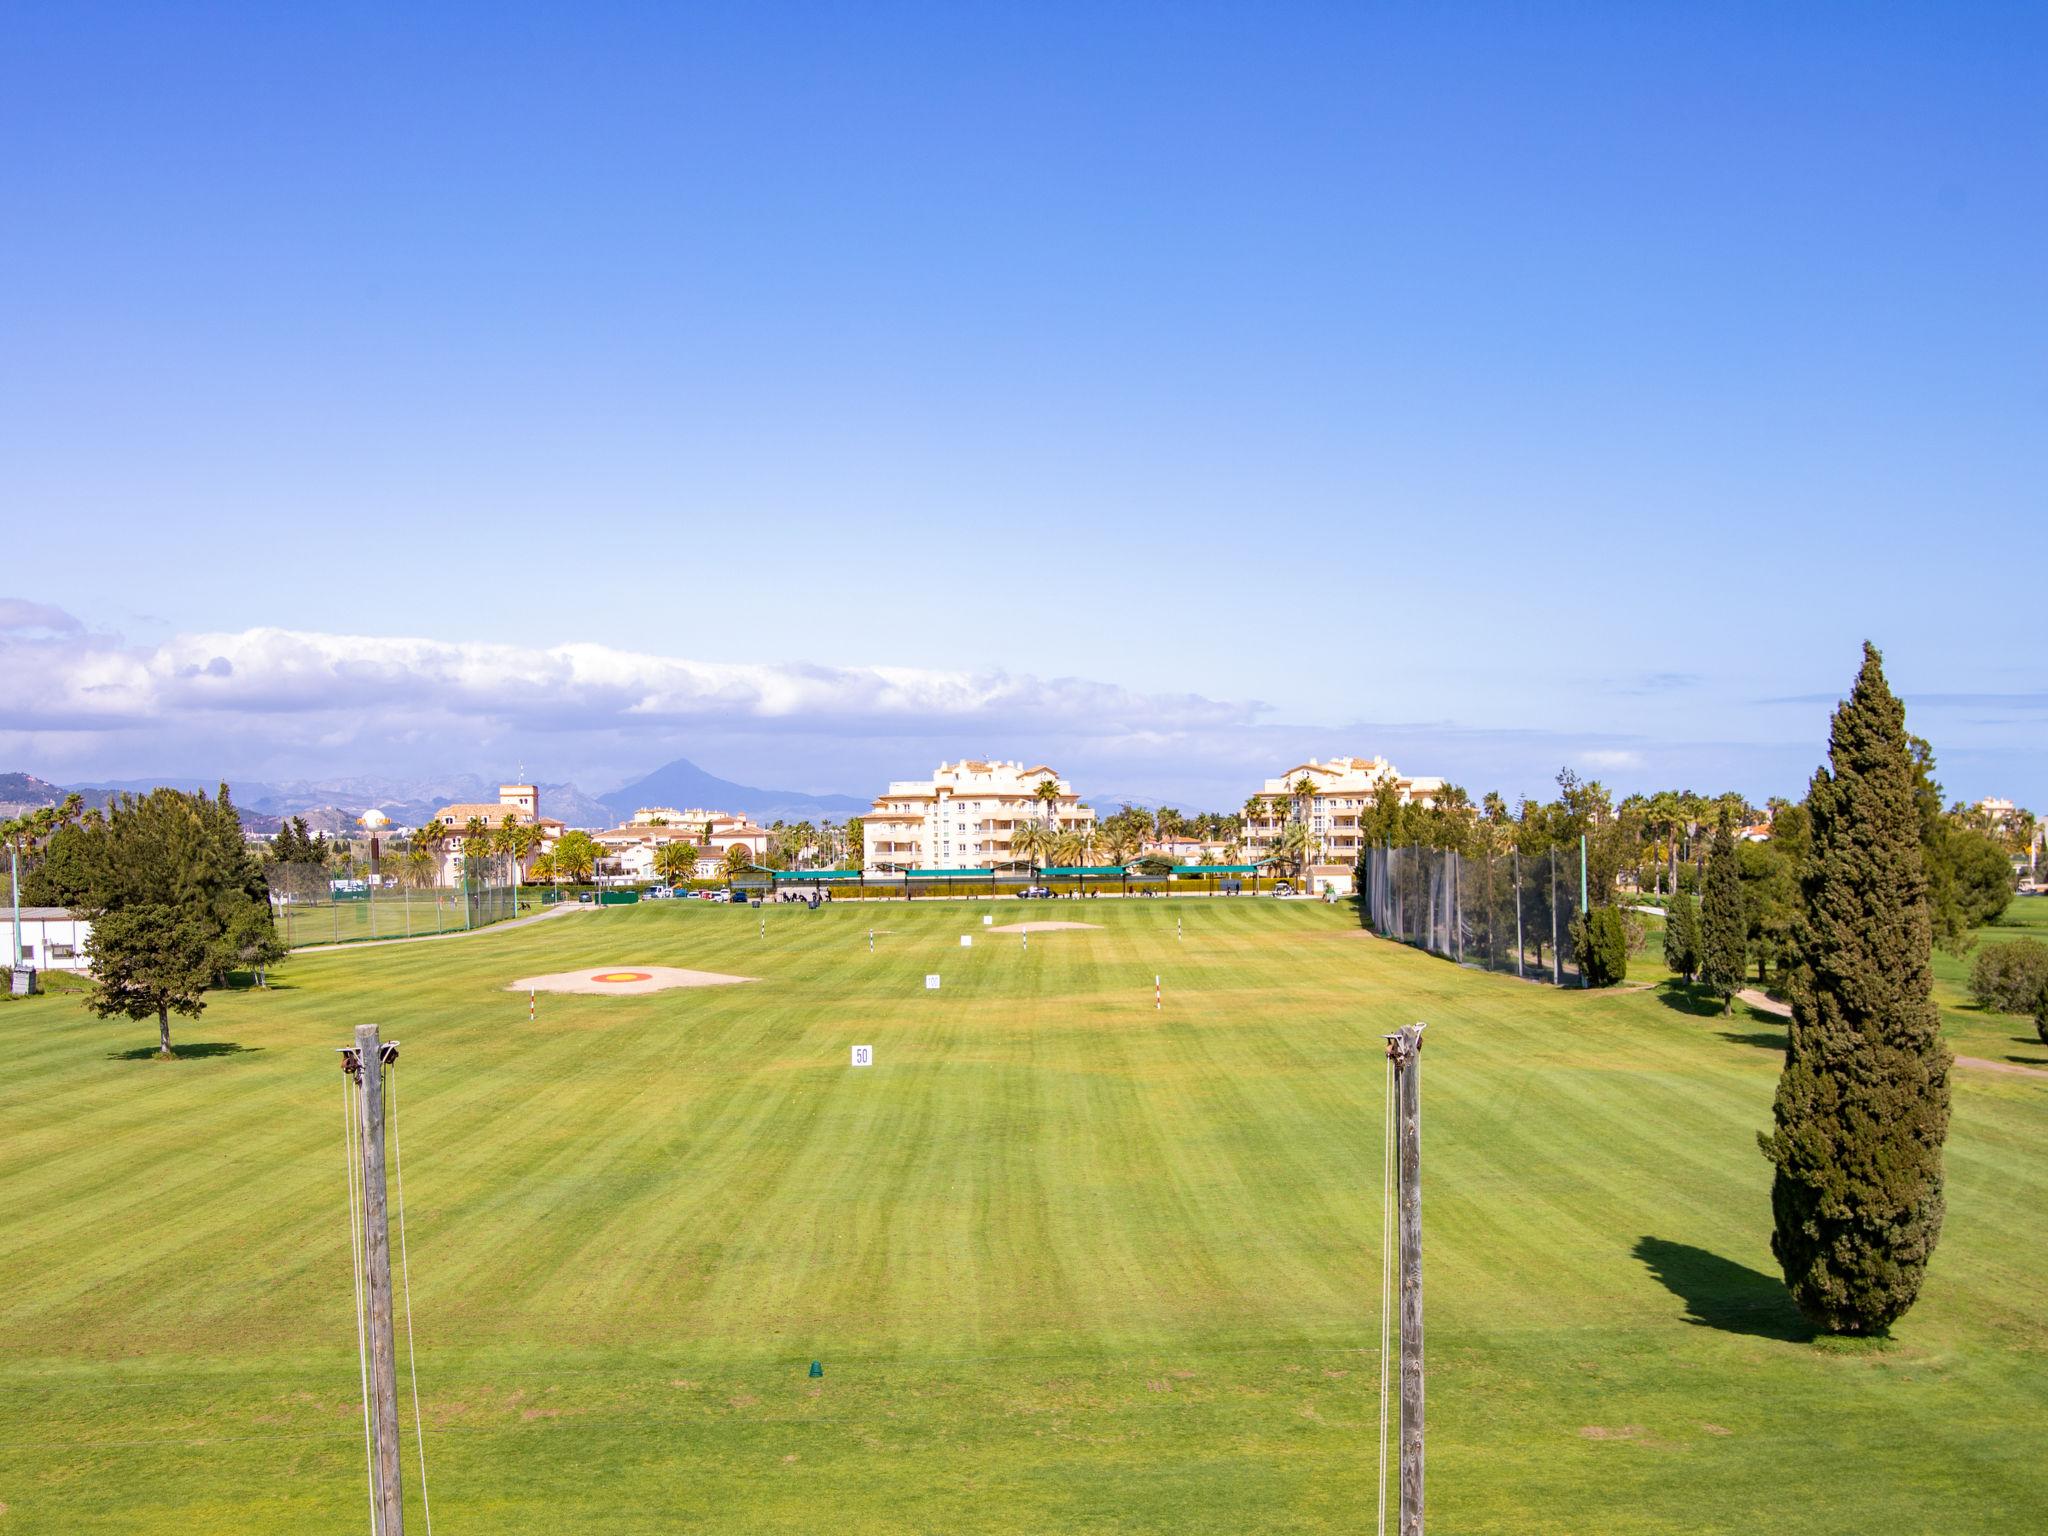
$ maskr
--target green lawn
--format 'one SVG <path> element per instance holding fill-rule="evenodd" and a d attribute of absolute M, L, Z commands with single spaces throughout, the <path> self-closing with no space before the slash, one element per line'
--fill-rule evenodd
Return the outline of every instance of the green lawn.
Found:
<path fill-rule="evenodd" d="M 1936 996 L 1942 1012 L 1945 1034 L 1958 1053 L 2048 1069 L 2048 1051 L 2031 1019 L 1981 1010 L 1972 999 L 1967 984 L 1972 962 L 1983 945 L 2027 938 L 2048 943 L 2048 897 L 2015 898 L 1996 925 L 1975 930 L 1970 952 L 1960 959 L 1937 950 L 1935 957 Z"/>
<path fill-rule="evenodd" d="M 1105 931 L 979 939 L 978 903 L 765 913 L 681 903 L 582 912 L 518 931 L 293 959 L 274 992 L 224 995 L 178 1029 L 190 1059 L 148 1060 L 155 1026 L 93 1021 L 69 995 L 0 1008 L 0 1531 L 359 1533 L 366 1525 L 335 1048 L 365 1019 L 406 1043 L 398 1074 L 431 1496 L 445 1532 L 1359 1532 L 1373 1528 L 1382 1033 L 1424 1019 L 1431 1516 L 1442 1532 L 2034 1532 L 2048 1500 L 2037 1434 L 2048 1377 L 2039 1270 L 2048 1230 L 2048 1079 L 1958 1073 L 1946 1232 L 1922 1300 L 1886 1348 L 1835 1348 L 1806 1340 L 1769 1259 L 1765 1125 L 1783 1035 L 1771 1020 L 1694 1016 L 1667 990 L 1581 994 L 1472 973 L 1357 933 L 1349 907 L 1229 900 L 999 907 L 1002 918 L 1085 916 Z M 544 997 L 538 1025 L 504 982 L 546 969 L 659 961 L 761 977 L 759 984 L 627 998 Z M 851 1070 L 852 1044 L 874 1044 L 878 1065 Z"/>

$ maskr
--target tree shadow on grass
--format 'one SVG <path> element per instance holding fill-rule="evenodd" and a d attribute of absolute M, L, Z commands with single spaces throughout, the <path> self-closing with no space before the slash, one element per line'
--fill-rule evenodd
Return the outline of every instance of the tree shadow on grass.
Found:
<path fill-rule="evenodd" d="M 1816 1331 L 1801 1317 L 1780 1280 L 1692 1246 L 1645 1235 L 1638 1241 L 1633 1252 L 1654 1278 L 1687 1306 L 1687 1322 L 1723 1331 L 1792 1342 L 1810 1342 Z"/>
<path fill-rule="evenodd" d="M 1748 1045 L 1782 1054 L 1788 1045 L 1786 1033 L 1782 1028 L 1777 1030 L 1762 1030 L 1746 1032 L 1736 1031 L 1719 1031 L 1720 1038 L 1732 1043 Z"/>
<path fill-rule="evenodd" d="M 219 1057 L 258 1052 L 262 1047 L 248 1047 L 232 1042 L 194 1042 L 173 1044 L 172 1058 L 180 1060 Z M 108 1053 L 107 1060 L 132 1061 L 163 1059 L 155 1045 L 130 1050 Z"/>
<path fill-rule="evenodd" d="M 1710 993 L 1677 981 L 1661 983 L 1657 989 L 1658 1000 L 1666 1007 L 1693 1017 L 1724 1017 L 1722 1002 Z"/>

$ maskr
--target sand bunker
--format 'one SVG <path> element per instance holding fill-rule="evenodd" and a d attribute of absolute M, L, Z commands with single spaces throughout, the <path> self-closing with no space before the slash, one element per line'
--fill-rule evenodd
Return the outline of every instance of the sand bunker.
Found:
<path fill-rule="evenodd" d="M 640 965 L 591 968 L 518 979 L 505 989 L 517 992 L 538 991 L 592 995 L 636 995 L 671 989 L 726 985 L 748 982 L 754 978 L 658 965 Z"/>
<path fill-rule="evenodd" d="M 1028 933 L 1071 930 L 1100 930 L 1102 925 L 1083 922 L 1048 920 L 1019 922 L 991 927 L 984 931 L 996 933 Z"/>

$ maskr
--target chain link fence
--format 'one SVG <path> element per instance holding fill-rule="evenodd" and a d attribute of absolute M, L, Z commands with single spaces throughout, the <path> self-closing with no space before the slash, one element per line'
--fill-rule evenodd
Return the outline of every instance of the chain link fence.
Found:
<path fill-rule="evenodd" d="M 400 887 L 342 877 L 317 864 L 273 864 L 264 870 L 277 929 L 287 948 L 378 939 L 404 938 L 471 929 L 510 918 L 517 912 L 518 891 L 509 857 L 468 860 L 467 879 L 455 886 Z"/>
<path fill-rule="evenodd" d="M 1362 858 L 1360 900 L 1363 918 L 1372 931 L 1470 966 L 1564 986 L 1582 984 L 1570 927 L 1584 905 L 1583 865 L 1579 848 L 1554 848 L 1537 855 L 1465 855 L 1449 850 L 1408 847 L 1367 849 Z"/>

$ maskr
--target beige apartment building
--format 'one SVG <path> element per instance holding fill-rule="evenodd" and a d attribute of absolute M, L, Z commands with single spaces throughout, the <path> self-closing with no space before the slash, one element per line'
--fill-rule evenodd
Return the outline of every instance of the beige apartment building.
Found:
<path fill-rule="evenodd" d="M 526 880 L 534 860 L 550 850 L 566 828 L 559 819 L 540 816 L 537 786 L 530 784 L 501 784 L 498 802 L 455 803 L 439 808 L 431 818 L 442 827 L 443 838 L 436 848 L 436 882 L 443 885 L 461 884 L 464 876 L 461 840 L 468 823 L 473 817 L 493 832 L 515 817 L 520 825 L 536 828 L 541 835 L 523 858 L 514 862 L 515 883 Z"/>
<path fill-rule="evenodd" d="M 1447 785 L 1442 778 L 1403 775 L 1382 757 L 1342 756 L 1323 761 L 1313 758 L 1265 781 L 1254 799 L 1261 802 L 1259 813 L 1246 819 L 1246 850 L 1252 860 L 1267 858 L 1288 824 L 1304 811 L 1315 850 L 1316 887 L 1345 885 L 1361 850 L 1359 817 L 1371 805 L 1382 783 L 1393 782 L 1403 804 L 1431 805 Z M 1295 787 L 1305 777 L 1315 787 L 1304 804 Z"/>
<path fill-rule="evenodd" d="M 1047 825 L 1056 833 L 1093 831 L 1095 810 L 1081 803 L 1071 785 L 1047 765 L 966 760 L 941 764 L 930 780 L 892 782 L 863 819 L 863 866 L 870 874 L 919 869 L 1000 868 L 1020 862 L 1010 849 L 1015 830 L 1028 823 Z M 1049 798 L 1041 796 L 1040 786 L 1050 782 L 1057 792 Z"/>

